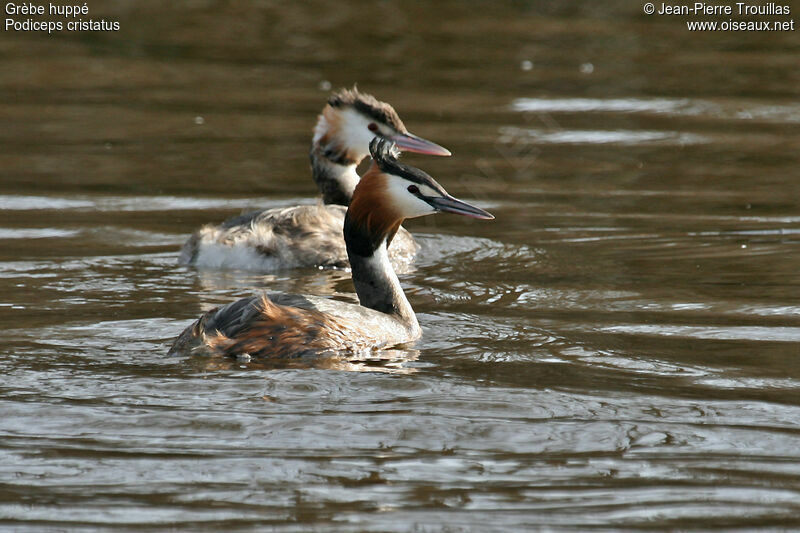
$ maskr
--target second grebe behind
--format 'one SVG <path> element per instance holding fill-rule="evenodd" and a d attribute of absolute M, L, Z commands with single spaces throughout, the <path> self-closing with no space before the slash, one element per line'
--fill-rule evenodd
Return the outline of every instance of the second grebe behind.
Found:
<path fill-rule="evenodd" d="M 181 250 L 179 263 L 201 267 L 263 271 L 310 266 L 347 267 L 347 256 L 342 233 L 345 212 L 359 179 L 355 168 L 369 153 L 369 142 L 377 136 L 393 141 L 400 150 L 432 155 L 450 156 L 448 149 L 409 133 L 393 107 L 355 89 L 340 91 L 331 97 L 319 117 L 314 130 L 310 154 L 312 173 L 325 205 L 309 205 L 253 211 L 227 220 L 219 225 L 209 224 L 194 233 Z M 410 234 L 400 228 L 392 255 L 394 263 L 400 267 L 410 263 L 418 248 Z"/>
<path fill-rule="evenodd" d="M 420 326 L 389 261 L 387 250 L 403 220 L 439 212 L 449 212 L 479 219 L 494 219 L 490 213 L 450 196 L 435 180 L 421 170 L 398 163 L 392 142 L 377 138 L 369 145 L 374 162 L 356 187 L 345 219 L 343 231 L 359 305 L 312 296 L 276 294 L 246 298 L 207 312 L 181 334 L 170 349 L 170 354 L 198 354 L 232 356 L 248 360 L 252 358 L 271 359 L 346 353 L 361 353 L 414 341 L 421 336 Z"/>

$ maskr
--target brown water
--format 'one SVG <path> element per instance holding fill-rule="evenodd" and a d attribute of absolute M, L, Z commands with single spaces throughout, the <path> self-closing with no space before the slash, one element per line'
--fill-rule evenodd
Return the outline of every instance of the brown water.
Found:
<path fill-rule="evenodd" d="M 141 0 L 134 2 L 90 2 L 91 15 L 120 21 L 119 33 L 0 33 L 0 320 L 4 338 L 0 368 L 0 525 L 14 531 L 85 530 L 469 531 L 766 528 L 800 528 L 800 72 L 798 33 L 689 33 L 682 17 L 646 17 L 636 2 L 452 2 L 267 3 Z M 263 288 L 331 295 L 352 292 L 347 272 L 292 271 L 265 275 L 199 271 L 176 266 L 177 249 L 194 227 L 252 208 L 314 201 L 306 154 L 312 125 L 330 89 L 354 84 L 394 104 L 411 130 L 452 149 L 452 159 L 407 156 L 455 194 L 494 211 L 496 222 L 473 222 L 443 215 L 408 224 L 423 246 L 417 269 L 401 277 L 425 331 L 415 350 L 391 354 L 392 360 L 313 369 L 260 369 L 164 356 L 170 342 L 201 310 Z"/>

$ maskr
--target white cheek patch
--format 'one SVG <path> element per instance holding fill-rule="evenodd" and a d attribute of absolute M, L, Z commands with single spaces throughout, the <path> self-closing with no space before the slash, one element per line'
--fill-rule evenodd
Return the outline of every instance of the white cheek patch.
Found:
<path fill-rule="evenodd" d="M 376 135 L 369 128 L 370 121 L 365 117 L 353 109 L 348 108 L 339 112 L 340 114 L 340 129 L 338 133 L 350 153 L 355 154 L 362 158 L 369 155 L 369 144 Z"/>
<path fill-rule="evenodd" d="M 429 204 L 407 190 L 410 185 L 416 185 L 400 177 L 392 175 L 387 175 L 387 186 L 386 191 L 389 197 L 393 207 L 397 209 L 402 216 L 406 218 L 412 218 L 427 215 L 436 212 Z M 427 196 L 440 196 L 440 194 L 434 191 L 430 187 L 417 185 L 422 193 Z"/>

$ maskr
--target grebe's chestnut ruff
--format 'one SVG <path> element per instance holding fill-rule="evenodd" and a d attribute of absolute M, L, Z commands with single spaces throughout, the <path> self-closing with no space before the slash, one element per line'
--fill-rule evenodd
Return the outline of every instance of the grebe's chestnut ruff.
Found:
<path fill-rule="evenodd" d="M 421 170 L 398 163 L 393 142 L 376 137 L 369 147 L 374 162 L 355 188 L 343 225 L 344 238 L 360 305 L 306 295 L 271 294 L 246 298 L 212 310 L 203 315 L 180 335 L 171 348 L 170 354 L 192 354 L 221 355 L 249 359 L 271 359 L 347 353 L 362 353 L 410 342 L 420 338 L 421 329 L 388 258 L 388 249 L 404 219 L 442 212 L 449 212 L 479 219 L 494 219 L 490 213 L 450 196 L 434 179 Z"/>
<path fill-rule="evenodd" d="M 256 211 L 232 218 L 218 225 L 209 224 L 196 231 L 183 247 L 179 259 L 179 263 L 204 268 L 218 268 L 263 271 L 311 266 L 347 267 L 347 255 L 342 233 L 345 212 L 359 179 L 355 168 L 369 154 L 369 143 L 375 136 L 393 141 L 400 150 L 433 155 L 449 156 L 450 152 L 443 147 L 409 133 L 393 107 L 355 89 L 340 91 L 332 96 L 319 116 L 314 132 L 310 154 L 312 173 L 325 205 L 308 205 Z M 410 234 L 401 228 L 398 232 L 391 256 L 396 265 L 409 264 L 416 253 L 417 246 Z"/>

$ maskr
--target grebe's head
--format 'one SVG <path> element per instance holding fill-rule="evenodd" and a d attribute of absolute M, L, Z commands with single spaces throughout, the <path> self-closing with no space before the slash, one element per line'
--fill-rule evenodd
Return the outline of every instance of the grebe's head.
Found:
<path fill-rule="evenodd" d="M 482 209 L 453 197 L 429 175 L 420 169 L 398 162 L 396 144 L 386 139 L 376 138 L 370 144 L 370 152 L 377 170 L 383 176 L 382 185 L 385 202 L 403 218 L 414 218 L 438 212 L 448 212 L 479 219 L 494 219 L 493 215 Z"/>
<path fill-rule="evenodd" d="M 431 176 L 416 168 L 397 162 L 397 148 L 393 142 L 382 138 L 376 138 L 369 144 L 373 163 L 356 187 L 345 219 L 345 239 L 349 249 L 363 256 L 368 256 L 383 242 L 390 243 L 404 219 L 418 217 L 439 212 L 448 212 L 479 219 L 494 219 L 493 215 L 482 209 L 452 197 Z"/>
<path fill-rule="evenodd" d="M 335 163 L 346 165 L 356 164 L 369 154 L 369 143 L 375 137 L 392 140 L 400 150 L 432 155 L 448 156 L 452 154 L 445 148 L 410 133 L 392 106 L 358 90 L 354 86 L 352 90 L 345 89 L 331 96 L 319 119 L 314 131 L 313 144 L 321 150 L 323 155 Z"/>

